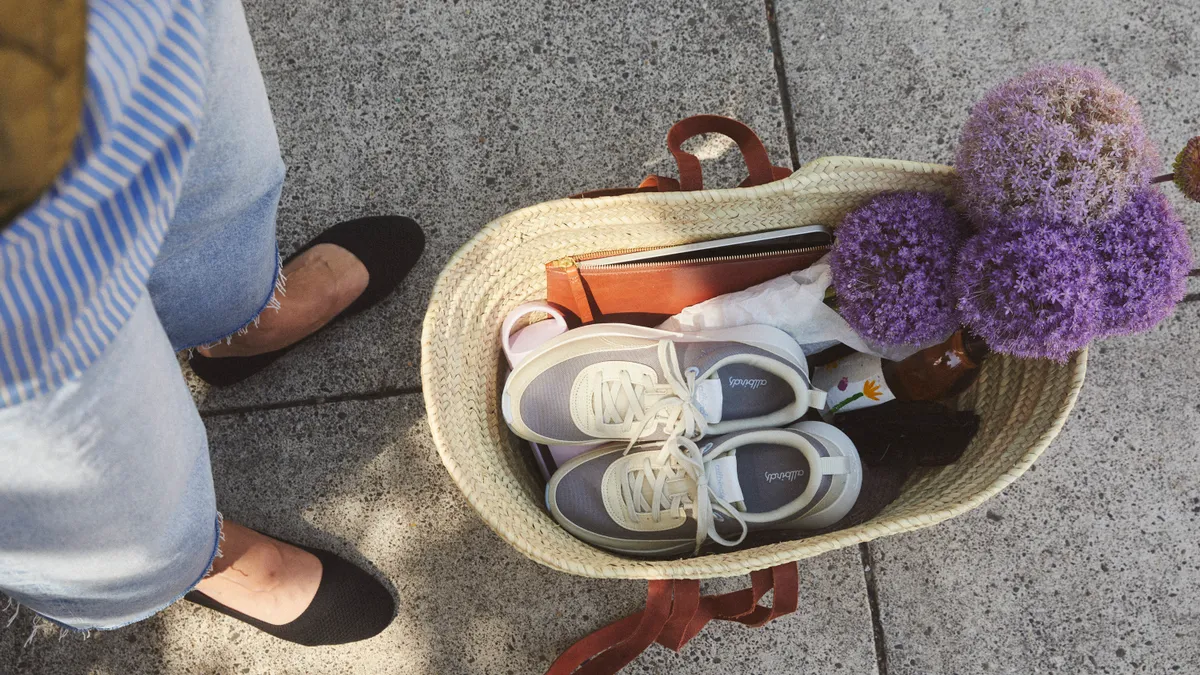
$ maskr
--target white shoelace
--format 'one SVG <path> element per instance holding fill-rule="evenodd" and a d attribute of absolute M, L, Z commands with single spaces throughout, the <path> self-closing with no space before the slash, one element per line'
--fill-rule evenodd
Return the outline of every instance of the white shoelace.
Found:
<path fill-rule="evenodd" d="M 628 465 L 621 484 L 622 498 L 629 518 L 634 521 L 647 512 L 656 523 L 664 511 L 684 515 L 689 507 L 697 523 L 695 554 L 699 552 L 707 537 L 725 546 L 735 546 L 745 540 L 749 527 L 736 508 L 716 494 L 708 484 L 706 465 L 715 459 L 715 455 L 705 456 L 693 440 L 673 435 L 664 444 L 660 451 L 643 453 Z M 741 526 L 741 534 L 733 541 L 727 540 L 716 531 L 715 521 L 728 516 Z M 668 483 L 690 479 L 696 483 L 696 495 L 694 500 L 689 491 L 668 493 Z M 651 497 L 647 500 L 644 489 L 648 481 L 651 488 Z"/>
<path fill-rule="evenodd" d="M 707 432 L 707 422 L 695 401 L 696 379 L 699 374 L 698 369 L 690 368 L 685 372 L 681 371 L 677 353 L 671 340 L 663 339 L 658 344 L 658 357 L 667 384 L 634 381 L 627 370 L 618 371 L 615 379 L 607 378 L 599 372 L 595 373 L 591 382 L 592 412 L 601 423 L 628 425 L 632 431 L 629 444 L 630 448 L 653 421 L 662 416 L 665 430 L 670 434 L 695 439 L 702 437 Z M 661 398 L 647 407 L 646 400 L 649 394 L 660 394 Z"/>

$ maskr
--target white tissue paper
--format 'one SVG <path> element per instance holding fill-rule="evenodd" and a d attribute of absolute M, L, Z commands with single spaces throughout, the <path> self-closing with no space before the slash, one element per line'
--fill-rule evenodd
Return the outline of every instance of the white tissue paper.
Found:
<path fill-rule="evenodd" d="M 821 351 L 839 342 L 859 351 L 895 361 L 902 360 L 922 349 L 942 342 L 947 336 L 920 346 L 882 347 L 861 338 L 838 313 L 823 302 L 831 281 L 831 272 L 827 255 L 808 268 L 787 274 L 738 292 L 723 295 L 689 307 L 660 325 L 661 329 L 682 332 L 692 332 L 755 324 L 774 326 L 788 333 L 800 344 L 806 355 Z"/>

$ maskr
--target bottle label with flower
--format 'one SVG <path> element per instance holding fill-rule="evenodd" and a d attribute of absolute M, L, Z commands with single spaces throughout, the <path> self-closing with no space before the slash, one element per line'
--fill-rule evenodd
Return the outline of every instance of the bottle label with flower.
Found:
<path fill-rule="evenodd" d="M 827 392 L 827 402 L 825 410 L 827 414 L 858 409 L 881 404 L 897 398 L 889 387 L 884 377 L 881 358 L 869 355 L 857 353 L 814 369 L 812 378 L 813 386 Z"/>

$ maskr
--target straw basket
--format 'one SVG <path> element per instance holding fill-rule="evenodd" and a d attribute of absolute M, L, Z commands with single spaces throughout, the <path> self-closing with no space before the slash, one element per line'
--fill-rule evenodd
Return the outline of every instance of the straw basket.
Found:
<path fill-rule="evenodd" d="M 905 485 L 901 496 L 874 519 L 849 529 L 804 539 L 679 560 L 649 561 L 626 558 L 585 544 L 557 526 L 543 506 L 543 482 L 526 456 L 528 446 L 511 436 L 502 419 L 498 402 L 504 369 L 497 336 L 506 313 L 521 303 L 545 297 L 544 263 L 566 254 L 610 249 L 672 245 L 701 239 L 818 223 L 836 226 L 849 210 L 882 191 L 901 190 L 952 191 L 954 173 L 948 166 L 879 159 L 828 157 L 812 161 L 785 179 L 755 187 L 558 200 L 522 209 L 489 223 L 451 258 L 437 280 L 424 323 L 422 346 L 422 382 L 432 434 L 443 463 L 469 502 L 496 533 L 529 558 L 560 571 L 588 577 L 639 579 L 698 579 L 743 575 L 885 536 L 927 527 L 975 508 L 1024 473 L 1056 436 L 1066 420 L 1084 380 L 1087 351 L 1076 353 L 1066 364 L 992 356 L 959 403 L 981 415 L 980 430 L 961 460 L 950 466 L 918 470 Z"/>

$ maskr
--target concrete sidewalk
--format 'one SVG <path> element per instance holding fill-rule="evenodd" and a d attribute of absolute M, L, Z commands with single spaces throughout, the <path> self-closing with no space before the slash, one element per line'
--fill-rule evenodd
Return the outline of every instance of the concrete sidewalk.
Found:
<path fill-rule="evenodd" d="M 139 625 L 89 638 L 37 639 L 23 647 L 32 622 L 24 610 L 0 637 L 0 673 L 517 673 L 541 673 L 559 652 L 585 633 L 641 607 L 645 584 L 581 579 L 551 571 L 522 557 L 487 529 L 457 492 L 435 454 L 425 421 L 418 377 L 420 324 L 433 279 L 450 255 L 483 224 L 512 209 L 592 188 L 635 184 L 645 173 L 673 173 L 663 138 L 674 120 L 704 111 L 737 117 L 756 129 L 779 164 L 835 154 L 949 162 L 967 109 L 986 89 L 1036 63 L 1067 60 L 1100 66 L 1142 102 L 1150 132 L 1168 158 L 1200 129 L 1200 32 L 1185 2 L 933 2 L 807 2 L 731 0 L 635 2 L 294 0 L 247 0 L 247 10 L 289 169 L 279 221 L 281 248 L 288 251 L 334 222 L 364 213 L 406 213 L 429 230 L 429 251 L 402 291 L 381 306 L 314 339 L 244 386 L 202 394 L 220 506 L 227 517 L 284 537 L 330 548 L 373 568 L 393 584 L 401 606 L 394 626 L 365 644 L 315 649 L 299 648 L 192 605 L 178 605 Z M 1091 353 L 1088 381 L 1066 430 L 1031 472 L 982 508 L 946 524 L 801 562 L 801 611 L 759 630 L 714 624 L 678 654 L 653 646 L 628 673 L 797 674 L 1196 673 L 1200 644 L 1200 390 L 1200 302 L 1190 302 L 1151 334 L 1101 343 Z M 711 141 L 702 147 L 709 185 L 733 186 L 743 173 L 735 147 Z M 1177 203 L 1197 245 L 1200 252 L 1200 207 Z M 744 579 L 705 585 L 708 591 L 736 588 Z"/>

